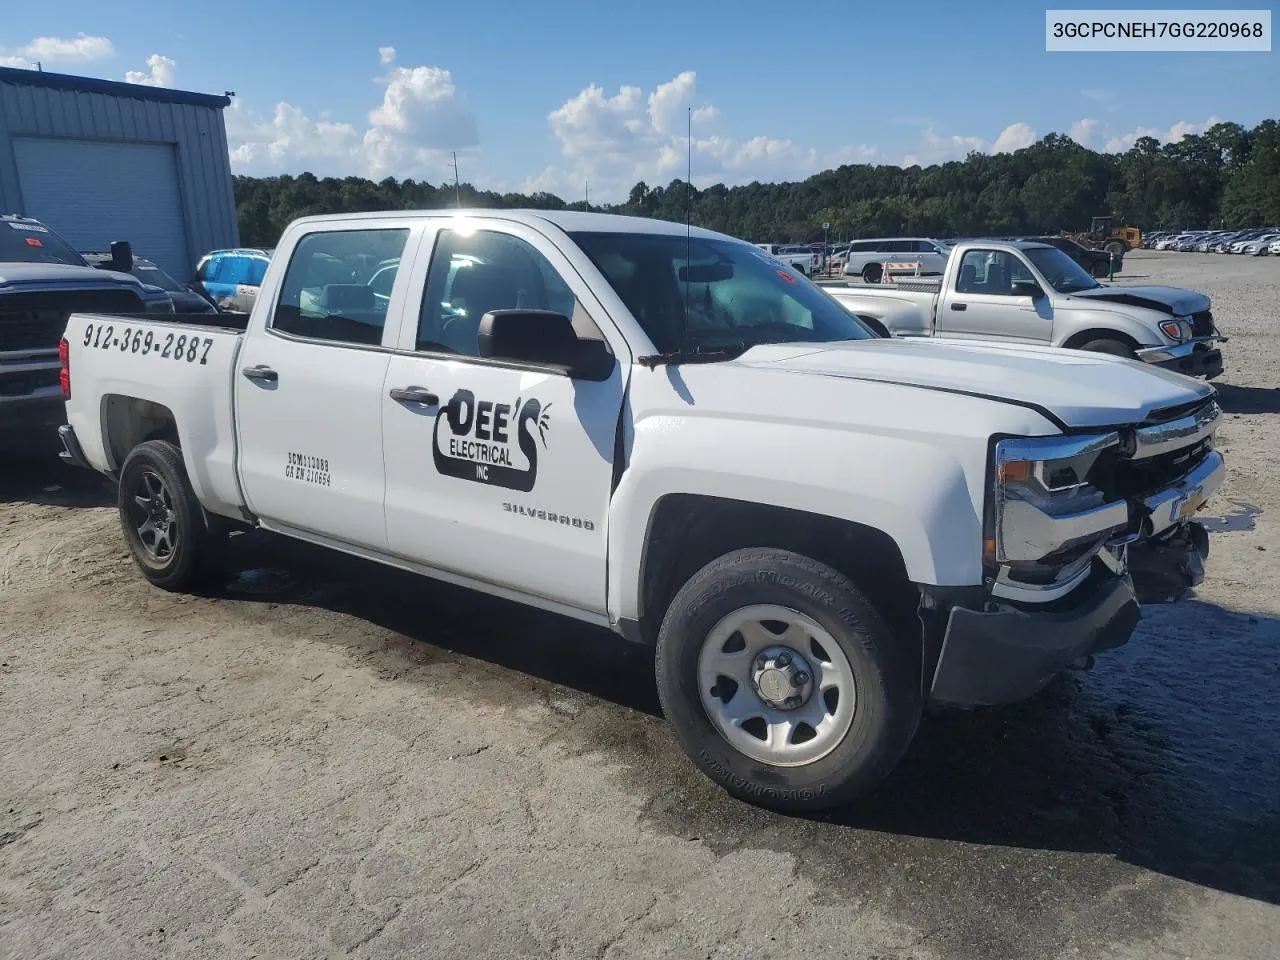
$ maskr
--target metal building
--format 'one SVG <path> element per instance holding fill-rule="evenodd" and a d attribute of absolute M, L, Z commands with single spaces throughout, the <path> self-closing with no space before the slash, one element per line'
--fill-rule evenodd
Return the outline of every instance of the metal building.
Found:
<path fill-rule="evenodd" d="M 191 277 L 198 257 L 213 248 L 238 246 L 239 239 L 223 112 L 230 98 L 24 69 L 0 68 L 0 211 L 40 218 L 80 251 L 106 250 L 113 240 L 129 240 L 136 254 L 152 260 L 182 281 Z"/>

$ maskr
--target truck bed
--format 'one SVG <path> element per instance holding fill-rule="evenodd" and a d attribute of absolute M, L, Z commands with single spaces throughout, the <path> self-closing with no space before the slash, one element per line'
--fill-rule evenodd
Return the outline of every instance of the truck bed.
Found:
<path fill-rule="evenodd" d="M 116 318 L 123 322 L 138 322 L 142 321 L 171 323 L 186 326 L 194 326 L 212 328 L 230 332 L 243 333 L 247 328 L 250 314 L 235 312 L 205 313 L 174 313 L 110 312 L 99 313 L 95 312 L 94 316 Z"/>
<path fill-rule="evenodd" d="M 234 470 L 233 393 L 237 360 L 248 317 L 242 314 L 72 313 L 65 328 L 71 393 L 66 414 L 92 467 L 110 473 L 119 469 L 127 452 L 141 438 L 116 436 L 112 424 L 138 418 L 129 413 L 176 422 L 193 486 L 208 510 L 236 517 L 241 501 Z"/>

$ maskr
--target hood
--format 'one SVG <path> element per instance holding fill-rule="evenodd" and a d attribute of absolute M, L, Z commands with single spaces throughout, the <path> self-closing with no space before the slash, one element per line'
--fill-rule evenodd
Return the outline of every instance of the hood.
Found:
<path fill-rule="evenodd" d="M 1103 354 L 1054 348 L 929 338 L 888 338 L 816 346 L 801 344 L 770 345 L 753 348 L 733 362 L 743 365 L 781 369 L 798 374 L 885 382 L 970 395 L 1037 409 L 1063 427 L 1080 428 L 1121 425 L 1143 421 L 1156 411 L 1210 397 L 1214 388 L 1195 380 L 1136 361 Z"/>
<path fill-rule="evenodd" d="M 1071 297 L 1092 300 L 1097 300 L 1154 310 L 1177 316 L 1184 316 L 1210 310 L 1210 299 L 1204 295 L 1187 289 L 1167 286 L 1104 286 L 1096 289 L 1073 292 Z"/>
<path fill-rule="evenodd" d="M 128 287 L 137 290 L 145 286 L 132 275 L 90 267 L 65 264 L 19 263 L 0 263 L 0 291 L 12 287 L 90 287 L 97 288 Z"/>

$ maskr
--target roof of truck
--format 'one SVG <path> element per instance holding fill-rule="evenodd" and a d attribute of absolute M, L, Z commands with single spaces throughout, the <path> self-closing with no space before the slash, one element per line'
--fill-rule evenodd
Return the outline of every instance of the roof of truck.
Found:
<path fill-rule="evenodd" d="M 722 238 L 726 235 L 698 227 L 689 227 L 683 223 L 641 217 L 576 211 L 561 211 L 518 209 L 463 208 L 459 209 L 396 210 L 336 214 L 302 218 L 299 223 L 322 223 L 347 220 L 445 218 L 464 220 L 473 216 L 506 220 L 537 227 L 540 222 L 548 222 L 567 232 L 642 233 L 673 235 L 684 235 L 689 231 L 692 235 L 708 238 Z"/>

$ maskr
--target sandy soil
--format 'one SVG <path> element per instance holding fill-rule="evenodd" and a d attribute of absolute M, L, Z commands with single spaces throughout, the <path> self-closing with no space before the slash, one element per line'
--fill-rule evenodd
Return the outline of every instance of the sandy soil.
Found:
<path fill-rule="evenodd" d="M 1206 290 L 1229 341 L 1221 387 L 1230 482 L 1214 503 L 1208 579 L 1190 602 L 1152 609 L 1131 644 L 1019 707 L 929 718 L 901 770 L 868 802 L 816 822 L 775 815 L 729 800 L 689 767 L 657 713 L 650 656 L 598 630 L 261 535 L 235 538 L 232 580 L 207 596 L 173 597 L 147 587 L 129 564 L 106 486 L 61 464 L 29 461 L 0 466 L 0 958 L 517 957 L 1274 958 L 1280 947 L 1280 479 L 1279 259 L 1137 252 L 1121 282 L 1164 282 Z"/>

